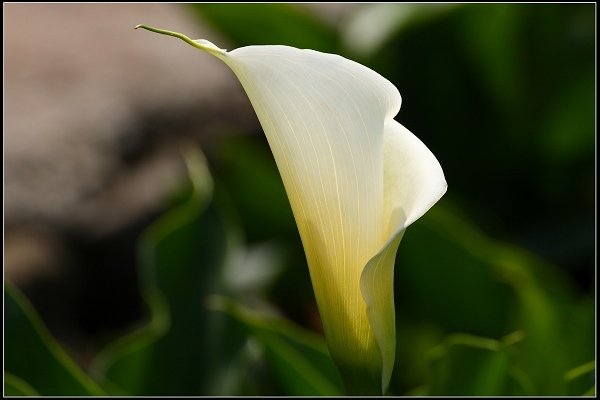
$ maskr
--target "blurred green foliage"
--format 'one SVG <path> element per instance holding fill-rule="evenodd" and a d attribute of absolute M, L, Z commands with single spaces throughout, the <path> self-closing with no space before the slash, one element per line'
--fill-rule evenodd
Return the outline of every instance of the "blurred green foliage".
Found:
<path fill-rule="evenodd" d="M 447 194 L 434 208 L 407 230 L 398 252 L 395 273 L 397 354 L 390 395 L 594 395 L 595 383 L 594 224 L 595 188 L 595 5 L 591 4 L 410 4 L 354 5 L 337 26 L 302 4 L 200 4 L 182 6 L 226 36 L 234 46 L 278 43 L 338 53 L 370 66 L 397 85 L 405 101 L 397 119 L 419 136 L 440 160 L 450 186 Z M 147 306 L 147 319 L 115 341 L 96 357 L 87 376 L 60 348 L 16 289 L 5 286 L 5 395 L 88 395 L 336 395 L 343 390 L 322 336 L 304 254 L 283 187 L 265 139 L 259 133 L 222 137 L 208 156 L 212 177 L 198 154 L 189 154 L 190 184 L 165 216 L 150 227 L 139 241 L 140 284 Z"/>
<path fill-rule="evenodd" d="M 27 383 L 21 379 L 9 373 L 4 372 L 4 395 L 9 396 L 39 396 L 39 393 L 34 389 Z"/>
<path fill-rule="evenodd" d="M 140 240 L 139 257 L 142 268 L 142 289 L 150 309 L 150 321 L 139 330 L 120 340 L 100 354 L 92 370 L 95 376 L 114 394 L 127 395 L 180 395 L 203 392 L 217 370 L 214 349 L 220 345 L 220 319 L 206 309 L 204 303 L 206 296 L 219 290 L 219 271 L 223 266 L 227 248 L 227 234 L 226 229 L 210 202 L 212 182 L 198 153 L 190 153 L 187 159 L 193 185 L 190 194 L 183 202 L 149 228 Z M 232 351 L 240 345 L 233 339 L 225 348 Z M 166 374 L 164 368 L 170 366 Z"/>
<path fill-rule="evenodd" d="M 497 237 L 530 249 L 578 275 L 585 286 L 592 285 L 594 256 L 594 190 L 595 106 L 594 7 L 590 4 L 567 5 L 551 4 L 481 4 L 448 8 L 428 23 L 408 26 L 382 43 L 376 53 L 362 60 L 396 84 L 404 100 L 398 119 L 421 138 L 441 161 L 447 176 L 449 190 L 446 196 L 460 206 L 481 228 Z"/>
<path fill-rule="evenodd" d="M 300 4 L 287 4 L 283 3 L 259 4 L 250 3 L 231 6 L 220 4 L 198 4 L 190 5 L 190 11 L 194 12 L 200 19 L 207 22 L 223 33 L 235 44 L 239 46 L 250 45 L 282 44 L 302 48 L 309 48 L 330 53 L 335 50 L 338 39 L 334 28 L 323 21 Z"/>
<path fill-rule="evenodd" d="M 238 305 L 226 298 L 213 297 L 211 303 L 213 309 L 224 311 L 241 322 L 250 335 L 254 335 L 265 348 L 265 355 L 271 367 L 271 371 L 287 394 L 295 396 L 312 396 L 321 395 L 332 396 L 342 394 L 342 385 L 340 376 L 333 362 L 330 357 L 323 337 L 313 332 L 302 329 L 286 320 L 278 317 L 254 313 Z"/>
<path fill-rule="evenodd" d="M 431 351 L 430 374 L 431 378 L 427 388 L 427 395 L 450 396 L 508 396 L 512 395 L 517 396 L 532 395 L 532 388 L 526 376 L 514 367 L 509 349 L 516 335 L 510 336 L 501 341 L 480 338 L 463 334 L 450 336 L 442 344 Z"/>
<path fill-rule="evenodd" d="M 4 360 L 5 394 L 22 395 L 33 395 L 37 394 L 47 396 L 67 395 L 71 396 L 102 395 L 102 391 L 75 363 L 52 337 L 46 329 L 27 299 L 22 296 L 18 290 L 9 285 L 4 285 L 4 312 L 5 320 L 4 339 L 5 343 Z"/>

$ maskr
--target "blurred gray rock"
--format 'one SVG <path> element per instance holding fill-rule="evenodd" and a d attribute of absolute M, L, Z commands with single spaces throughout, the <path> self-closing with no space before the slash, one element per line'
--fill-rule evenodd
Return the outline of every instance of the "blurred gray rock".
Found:
<path fill-rule="evenodd" d="M 12 228 L 24 224 L 44 225 L 85 231 L 94 234 L 105 234 L 126 224 L 159 204 L 164 196 L 185 180 L 185 170 L 180 154 L 182 143 L 193 141 L 223 127 L 214 124 L 230 123 L 234 126 L 257 127 L 257 122 L 241 88 L 230 71 L 216 59 L 193 49 L 177 39 L 133 29 L 139 22 L 184 32 L 192 37 L 207 38 L 223 47 L 228 46 L 217 34 L 200 25 L 181 5 L 159 4 L 15 4 L 3 5 L 4 29 L 4 106 L 5 226 L 9 235 Z"/>

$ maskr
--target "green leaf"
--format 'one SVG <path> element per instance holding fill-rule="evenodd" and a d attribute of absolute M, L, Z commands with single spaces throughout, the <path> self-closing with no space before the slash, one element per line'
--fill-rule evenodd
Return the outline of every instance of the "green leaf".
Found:
<path fill-rule="evenodd" d="M 40 396 L 38 392 L 25 381 L 9 373 L 4 372 L 4 396 Z"/>
<path fill-rule="evenodd" d="M 220 140 L 217 145 L 215 155 L 220 167 L 218 173 L 218 181 L 219 189 L 225 190 L 228 196 L 244 230 L 245 237 L 250 242 L 267 240 L 276 236 L 279 240 L 283 234 L 286 238 L 292 236 L 294 241 L 299 241 L 297 229 L 285 190 L 271 153 L 266 145 L 266 138 L 259 141 L 243 134 Z"/>
<path fill-rule="evenodd" d="M 514 294 L 509 285 L 499 280 L 490 262 L 488 250 L 490 246 L 486 238 L 463 221 L 444 209 L 444 204 L 448 204 L 448 199 L 442 199 L 436 206 L 408 229 L 399 248 L 395 270 L 397 302 L 407 307 L 397 306 L 403 311 L 400 317 L 415 318 L 424 323 L 431 323 L 447 333 L 462 332 L 485 337 L 500 337 L 506 333 L 508 323 L 514 303 Z"/>
<path fill-rule="evenodd" d="M 515 367 L 506 348 L 506 344 L 496 340 L 458 334 L 451 336 L 441 345 L 432 352 L 430 365 L 431 373 L 429 384 L 429 395 L 458 396 L 522 396 L 530 394 L 527 389 L 527 381 L 522 379 L 523 373 L 515 371 Z"/>
<path fill-rule="evenodd" d="M 5 282 L 4 291 L 4 301 L 5 321 L 4 339 L 5 347 L 4 362 L 5 372 L 15 377 L 21 377 L 21 382 L 9 377 L 9 382 L 14 390 L 26 391 L 31 389 L 44 396 L 68 396 L 103 395 L 102 391 L 75 363 L 66 353 L 49 333 L 41 320 L 27 299 L 14 287 Z M 23 385 L 23 380 L 27 380 L 27 386 Z"/>
<path fill-rule="evenodd" d="M 594 87 L 595 78 L 594 71 L 590 70 L 580 74 L 567 85 L 548 107 L 549 111 L 545 116 L 543 132 L 545 140 L 540 143 L 542 155 L 551 163 L 556 163 L 560 165 L 576 162 L 592 155 L 589 149 L 593 147 L 595 138 L 593 121 L 595 112 L 594 101 L 595 92 Z"/>
<path fill-rule="evenodd" d="M 595 395 L 595 361 L 590 361 L 571 370 L 566 373 L 564 378 L 567 383 L 568 391 L 568 395 L 572 396 Z M 593 393 L 587 395 L 591 390 Z"/>
<path fill-rule="evenodd" d="M 299 4 L 285 4 L 281 3 L 263 4 L 225 4 L 195 4 L 188 6 L 202 19 L 218 29 L 232 41 L 235 47 L 251 45 L 283 44 L 300 48 L 308 48 L 321 51 L 332 52 L 336 46 L 336 37 L 333 28 L 321 20 L 306 7 Z"/>
<path fill-rule="evenodd" d="M 281 318 L 251 311 L 226 298 L 220 297 L 212 297 L 211 302 L 212 308 L 226 313 L 241 323 L 247 330 L 253 334 L 264 347 L 271 370 L 287 395 L 296 396 L 313 396 L 320 395 L 329 396 L 340 395 L 342 386 L 339 374 L 333 362 L 330 357 L 323 337 L 294 325 L 290 322 Z"/>
<path fill-rule="evenodd" d="M 521 9 L 514 5 L 498 4 L 481 7 L 470 7 L 464 15 L 459 31 L 464 49 L 465 59 L 469 60 L 477 67 L 474 71 L 476 75 L 474 79 L 480 79 L 484 86 L 485 84 L 495 100 L 499 102 L 498 107 L 504 107 L 519 100 L 520 91 L 524 86 L 521 80 L 523 75 L 520 69 L 520 59 L 519 54 L 521 42 L 519 40 L 520 28 L 524 25 L 520 23 L 524 15 Z"/>
<path fill-rule="evenodd" d="M 554 266 L 517 247 L 488 238 L 451 210 L 448 200 L 444 200 L 407 231 L 399 250 L 396 268 L 396 301 L 400 328 L 410 323 L 430 327 L 433 335 L 438 331 L 443 333 L 462 332 L 477 336 L 500 337 L 508 332 L 517 330 L 523 332 L 525 338 L 510 349 L 514 354 L 514 366 L 529 377 L 532 395 L 563 395 L 568 392 L 563 377 L 568 370 L 594 357 L 594 314 L 593 299 L 578 298 L 564 275 Z M 416 355 L 401 348 L 409 345 L 406 338 L 398 337 L 398 360 L 394 380 L 398 381 L 394 392 L 404 393 L 409 389 L 427 383 L 425 378 L 412 376 L 409 381 L 404 378 L 414 369 L 421 370 L 421 364 Z"/>
<path fill-rule="evenodd" d="M 93 372 L 113 394 L 144 395 L 200 395 L 211 394 L 213 384 L 222 366 L 228 362 L 227 356 L 233 357 L 243 341 L 239 334 L 226 329 L 222 316 L 208 311 L 204 304 L 205 296 L 219 291 L 220 274 L 228 251 L 228 233 L 220 216 L 211 200 L 212 180 L 200 153 L 193 153 L 187 158 L 191 179 L 194 187 L 190 198 L 151 226 L 141 238 L 139 245 L 141 285 L 148 306 L 149 320 L 137 330 L 109 346 L 94 362 Z"/>

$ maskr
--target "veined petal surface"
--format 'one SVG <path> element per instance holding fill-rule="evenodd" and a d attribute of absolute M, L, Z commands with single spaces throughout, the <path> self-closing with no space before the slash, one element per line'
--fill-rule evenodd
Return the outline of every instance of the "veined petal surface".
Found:
<path fill-rule="evenodd" d="M 367 376 L 371 384 L 380 384 L 383 392 L 387 389 L 393 368 L 395 349 L 395 326 L 393 295 L 393 268 L 396 251 L 405 228 L 430 208 L 445 191 L 445 180 L 439 163 L 423 143 L 393 119 L 400 107 L 401 97 L 395 86 L 372 70 L 339 56 L 281 46 L 249 46 L 232 51 L 223 59 L 239 78 L 251 101 L 265 132 L 281 174 L 301 235 L 322 320 L 332 355 L 342 370 L 349 387 L 362 375 Z"/>
<path fill-rule="evenodd" d="M 400 109 L 401 97 L 395 86 L 375 72 L 357 63 L 336 55 L 284 46 L 247 46 L 228 52 L 205 40 L 194 41 L 181 34 L 140 25 L 144 29 L 177 37 L 225 62 L 237 76 L 249 97 L 264 130 L 282 178 L 301 236 L 329 348 L 351 394 L 385 393 L 392 373 L 395 351 L 395 324 L 393 294 L 393 268 L 396 251 L 405 229 L 431 207 L 446 191 L 446 183 L 439 163 L 423 143 L 393 119 Z"/>
<path fill-rule="evenodd" d="M 370 69 L 339 56 L 281 46 L 251 46 L 232 51 L 224 60 L 239 78 L 253 105 L 265 132 L 281 174 L 299 229 L 307 256 L 312 281 L 331 352 L 339 365 L 369 365 L 367 369 L 380 372 L 381 356 L 366 313 L 366 306 L 360 290 L 360 276 L 366 264 L 388 239 L 384 207 L 384 183 L 383 144 L 385 123 L 398 112 L 401 100 L 398 91 L 392 84 Z"/>

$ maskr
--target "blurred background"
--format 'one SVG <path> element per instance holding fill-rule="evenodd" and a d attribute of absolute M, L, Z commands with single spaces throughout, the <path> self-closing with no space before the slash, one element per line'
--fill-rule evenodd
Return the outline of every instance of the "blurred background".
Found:
<path fill-rule="evenodd" d="M 254 112 L 235 76 L 219 61 L 174 39 L 132 29 L 140 23 L 177 31 L 194 38 L 206 38 L 225 49 L 257 44 L 282 44 L 340 54 L 375 70 L 398 86 L 404 102 L 396 119 L 418 136 L 440 160 L 448 182 L 448 192 L 434 208 L 408 229 L 400 246 L 395 267 L 397 354 L 390 395 L 578 395 L 595 393 L 595 143 L 595 4 L 13 4 L 4 4 L 4 295 L 5 394 L 77 395 L 84 394 L 167 395 L 335 395 L 343 392 L 337 372 L 328 356 L 301 243 L 282 183 Z"/>

